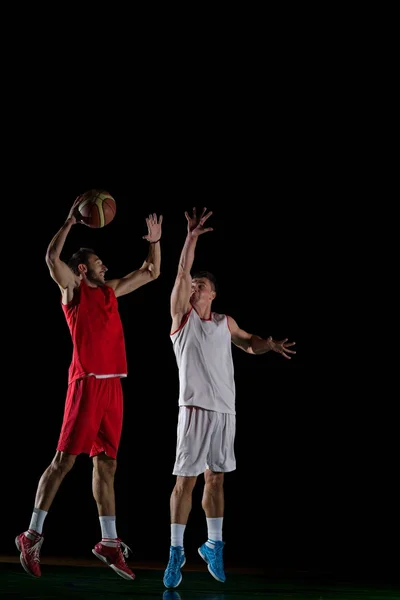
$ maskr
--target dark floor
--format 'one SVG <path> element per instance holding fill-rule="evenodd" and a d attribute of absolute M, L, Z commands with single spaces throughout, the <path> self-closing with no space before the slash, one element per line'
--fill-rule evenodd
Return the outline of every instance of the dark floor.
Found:
<path fill-rule="evenodd" d="M 158 565 L 129 565 L 135 570 L 136 578 L 133 582 L 121 579 L 107 566 L 92 560 L 78 562 L 71 559 L 48 558 L 41 564 L 43 577 L 36 579 L 26 574 L 15 557 L 2 556 L 0 560 L 0 599 L 35 599 L 46 600 L 72 597 L 77 600 L 105 599 L 114 600 L 131 598 L 147 600 L 250 600 L 254 599 L 287 600 L 400 600 L 400 581 L 396 584 L 389 581 L 369 582 L 306 572 L 278 573 L 266 573 L 260 570 L 226 570 L 227 580 L 224 585 L 214 580 L 205 568 L 185 566 L 183 570 L 183 579 L 176 591 L 165 590 L 162 580 L 164 566 Z"/>

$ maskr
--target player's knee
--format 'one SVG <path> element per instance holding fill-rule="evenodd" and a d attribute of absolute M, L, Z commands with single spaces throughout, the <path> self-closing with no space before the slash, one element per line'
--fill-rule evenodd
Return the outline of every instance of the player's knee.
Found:
<path fill-rule="evenodd" d="M 95 457 L 94 456 L 93 465 L 94 469 L 97 474 L 100 478 L 105 479 L 113 478 L 115 474 L 117 466 L 117 461 L 108 457 L 104 455 L 100 455 Z"/>
<path fill-rule="evenodd" d="M 210 470 L 206 471 L 205 482 L 207 486 L 211 489 L 216 489 L 214 490 L 220 489 L 223 487 L 224 479 L 224 473 L 216 473 Z"/>
<path fill-rule="evenodd" d="M 173 491 L 175 495 L 191 494 L 196 483 L 197 477 L 188 476 L 188 477 L 181 476 L 177 476 L 176 483 Z"/>
<path fill-rule="evenodd" d="M 76 459 L 76 455 L 72 455 L 62 452 L 57 452 L 57 453 L 51 464 L 51 469 L 56 472 L 62 475 L 66 475 L 72 468 L 74 464 Z"/>

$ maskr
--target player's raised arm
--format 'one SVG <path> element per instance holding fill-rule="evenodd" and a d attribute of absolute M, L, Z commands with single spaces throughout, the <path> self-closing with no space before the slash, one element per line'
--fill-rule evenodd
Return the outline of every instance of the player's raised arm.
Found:
<path fill-rule="evenodd" d="M 161 256 L 160 240 L 162 233 L 162 227 L 163 216 L 158 217 L 154 212 L 146 220 L 148 231 L 147 235 L 143 236 L 149 243 L 149 250 L 146 259 L 138 270 L 132 272 L 120 279 L 113 279 L 106 282 L 109 287 L 113 288 L 116 296 L 121 296 L 127 294 L 152 281 L 158 278 L 160 274 Z"/>
<path fill-rule="evenodd" d="M 187 234 L 183 248 L 180 257 L 176 279 L 171 295 L 170 306 L 172 321 L 171 331 L 175 331 L 180 326 L 182 317 L 188 312 L 190 305 L 189 301 L 191 292 L 191 285 L 192 279 L 190 274 L 194 259 L 195 249 L 199 235 L 213 230 L 212 226 L 205 229 L 204 224 L 208 218 L 212 215 L 212 211 L 207 212 L 205 207 L 200 218 L 197 217 L 196 208 L 193 208 L 192 218 L 186 211 L 185 216 L 187 220 Z"/>
<path fill-rule="evenodd" d="M 63 292 L 68 289 L 71 290 L 79 285 L 80 280 L 78 276 L 74 274 L 67 264 L 60 259 L 60 255 L 65 243 L 68 234 L 72 226 L 78 222 L 80 222 L 77 208 L 81 198 L 79 195 L 74 202 L 65 223 L 52 239 L 47 249 L 46 256 L 46 263 L 49 269 L 51 277 L 55 280 Z"/>

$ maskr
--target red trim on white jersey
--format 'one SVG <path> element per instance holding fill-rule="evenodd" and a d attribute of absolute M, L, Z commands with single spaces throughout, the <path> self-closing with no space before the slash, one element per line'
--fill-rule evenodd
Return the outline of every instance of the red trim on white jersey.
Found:
<path fill-rule="evenodd" d="M 170 333 L 170 336 L 174 335 L 176 333 L 182 329 L 186 323 L 192 310 L 193 310 L 193 306 L 192 306 L 189 311 L 185 314 L 180 325 L 174 332 Z"/>
<path fill-rule="evenodd" d="M 213 313 L 214 312 L 210 311 L 210 317 L 206 319 L 202 318 L 199 314 L 195 308 L 196 307 L 193 307 L 196 313 L 199 317 L 201 320 L 202 321 L 212 321 L 212 317 Z"/>

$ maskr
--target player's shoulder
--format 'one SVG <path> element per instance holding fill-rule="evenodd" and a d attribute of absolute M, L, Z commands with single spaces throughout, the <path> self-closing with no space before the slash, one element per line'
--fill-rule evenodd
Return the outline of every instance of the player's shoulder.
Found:
<path fill-rule="evenodd" d="M 102 291 L 107 297 L 111 299 L 115 299 L 116 303 L 118 300 L 118 298 L 115 291 L 115 280 L 111 280 L 112 282 L 110 286 L 109 282 L 105 282 L 105 284 L 101 286 L 99 286 Z"/>
<path fill-rule="evenodd" d="M 226 320 L 226 322 L 230 330 L 236 329 L 238 326 L 236 321 L 231 315 L 225 314 L 224 316 Z"/>

